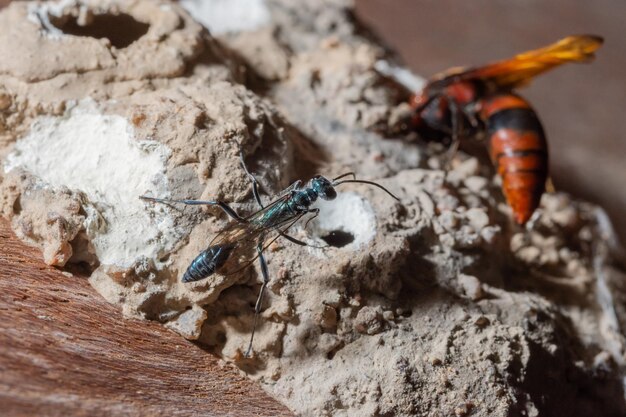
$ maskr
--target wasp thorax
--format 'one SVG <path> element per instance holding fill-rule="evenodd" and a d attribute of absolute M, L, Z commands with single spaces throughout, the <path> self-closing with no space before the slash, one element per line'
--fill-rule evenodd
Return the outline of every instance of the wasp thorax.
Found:
<path fill-rule="evenodd" d="M 324 200 L 332 200 L 336 198 L 337 194 L 330 180 L 322 176 L 315 176 L 311 181 L 311 188 Z"/>

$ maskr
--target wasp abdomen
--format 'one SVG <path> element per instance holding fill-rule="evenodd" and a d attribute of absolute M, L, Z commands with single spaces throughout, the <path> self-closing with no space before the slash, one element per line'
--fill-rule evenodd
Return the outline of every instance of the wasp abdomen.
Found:
<path fill-rule="evenodd" d="M 539 204 L 541 196 L 545 190 L 545 185 L 548 175 L 548 155 L 547 144 L 542 126 L 536 114 L 526 101 L 513 94 L 505 94 L 487 99 L 483 102 L 481 114 L 481 118 L 485 121 L 489 140 L 490 156 L 503 182 L 502 187 L 508 203 L 512 208 L 516 222 L 520 224 L 525 224 Z"/>
<path fill-rule="evenodd" d="M 219 245 L 210 247 L 199 254 L 192 262 L 184 274 L 181 282 L 194 282 L 208 277 L 211 275 L 225 263 L 234 247 L 230 246 Z"/>

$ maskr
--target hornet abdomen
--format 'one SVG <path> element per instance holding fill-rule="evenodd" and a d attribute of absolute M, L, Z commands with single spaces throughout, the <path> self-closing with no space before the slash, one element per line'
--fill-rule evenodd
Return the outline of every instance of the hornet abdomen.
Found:
<path fill-rule="evenodd" d="M 218 245 L 216 246 L 211 246 L 199 254 L 192 262 L 184 274 L 181 282 L 194 282 L 206 278 L 214 273 L 218 269 L 225 264 L 234 248 L 234 245 Z"/>
<path fill-rule="evenodd" d="M 548 177 L 548 150 L 543 128 L 535 112 L 525 100 L 514 94 L 508 93 L 490 97 L 482 101 L 480 113 L 481 118 L 485 123 L 487 130 L 490 156 L 502 180 L 503 192 L 518 224 L 525 224 L 538 206 Z"/>

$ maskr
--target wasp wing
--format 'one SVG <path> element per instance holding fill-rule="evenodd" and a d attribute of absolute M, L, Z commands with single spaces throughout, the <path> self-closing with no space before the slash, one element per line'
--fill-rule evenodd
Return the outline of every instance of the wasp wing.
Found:
<path fill-rule="evenodd" d="M 291 215 L 285 215 L 283 210 L 290 196 L 285 195 L 260 210 L 245 218 L 246 222 L 231 222 L 218 234 L 212 240 L 209 246 L 219 246 L 232 248 L 228 259 L 218 272 L 224 275 L 229 275 L 241 271 L 251 264 L 258 256 L 257 247 L 260 243 L 264 249 L 301 218 L 303 214 Z"/>
<path fill-rule="evenodd" d="M 525 52 L 517 55 L 510 59 L 504 60 L 474 68 L 453 68 L 435 75 L 428 84 L 427 88 L 439 89 L 455 82 L 461 81 L 480 80 L 489 85 L 494 86 L 499 90 L 509 90 L 526 85 L 536 76 L 563 64 L 571 62 L 588 62 L 593 60 L 595 51 L 602 45 L 603 41 L 602 37 L 591 35 L 580 35 L 567 37 L 545 47 Z"/>
<path fill-rule="evenodd" d="M 257 249 L 258 241 L 253 241 L 244 252 L 242 245 L 242 251 L 239 251 L 239 255 L 236 259 L 236 264 L 234 263 L 232 268 L 224 272 L 219 271 L 225 275 L 231 275 L 242 271 L 250 266 L 259 256 Z M 285 222 L 286 224 L 281 227 L 276 227 L 271 229 L 264 235 L 261 243 L 262 245 L 262 251 L 264 251 L 275 241 L 279 238 L 305 214 L 300 214 L 289 222 Z"/>

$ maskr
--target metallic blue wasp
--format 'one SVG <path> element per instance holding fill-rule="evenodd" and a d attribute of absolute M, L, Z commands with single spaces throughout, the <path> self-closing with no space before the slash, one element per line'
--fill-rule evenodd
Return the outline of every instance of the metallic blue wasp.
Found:
<path fill-rule="evenodd" d="M 248 357 L 251 350 L 258 317 L 262 306 L 263 298 L 269 279 L 268 267 L 264 255 L 264 250 L 277 239 L 282 237 L 293 243 L 303 246 L 311 246 L 288 235 L 287 231 L 305 215 L 311 214 L 306 224 L 319 215 L 319 209 L 310 207 L 317 199 L 332 200 L 337 197 L 335 186 L 346 183 L 363 183 L 378 187 L 395 199 L 400 200 L 384 187 L 371 181 L 357 180 L 355 174 L 350 172 L 330 180 L 320 175 L 316 175 L 303 187 L 300 179 L 280 193 L 276 199 L 267 205 L 262 204 L 259 192 L 259 184 L 254 175 L 250 173 L 244 161 L 243 153 L 240 149 L 240 160 L 243 168 L 252 184 L 253 195 L 260 209 L 247 217 L 242 217 L 224 201 L 174 200 L 142 196 L 141 199 L 165 204 L 176 203 L 191 205 L 208 205 L 217 206 L 233 219 L 226 227 L 211 240 L 208 247 L 193 260 L 182 277 L 182 282 L 194 282 L 208 277 L 216 272 L 227 275 L 241 271 L 250 265 L 255 259 L 259 259 L 263 281 L 256 303 L 254 321 L 246 357 Z"/>

